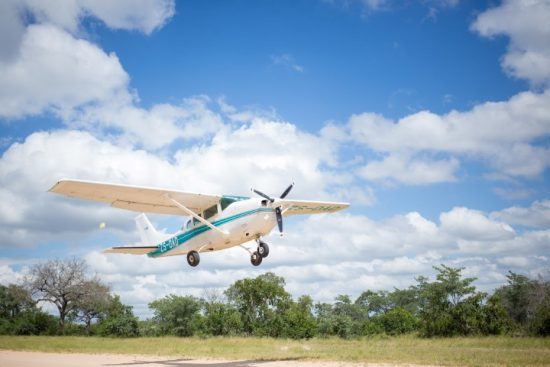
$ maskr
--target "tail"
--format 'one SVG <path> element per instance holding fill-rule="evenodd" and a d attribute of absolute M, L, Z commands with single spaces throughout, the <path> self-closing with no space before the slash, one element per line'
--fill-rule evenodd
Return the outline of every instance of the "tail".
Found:
<path fill-rule="evenodd" d="M 166 236 L 163 234 L 158 232 L 151 223 L 147 217 L 143 212 L 135 218 L 136 225 L 140 235 L 142 244 L 149 246 L 155 246 L 164 240 Z"/>

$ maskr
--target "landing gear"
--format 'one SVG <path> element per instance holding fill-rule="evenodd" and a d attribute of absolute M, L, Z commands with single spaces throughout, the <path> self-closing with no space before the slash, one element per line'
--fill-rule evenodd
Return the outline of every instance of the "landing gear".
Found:
<path fill-rule="evenodd" d="M 251 261 L 252 265 L 257 266 L 259 266 L 262 262 L 263 257 L 262 256 L 258 251 L 255 251 L 251 256 Z"/>
<path fill-rule="evenodd" d="M 269 254 L 269 247 L 267 243 L 260 241 L 259 243 L 257 252 L 260 254 L 262 258 L 266 258 Z"/>
<path fill-rule="evenodd" d="M 198 252 L 193 250 L 187 253 L 187 260 L 189 265 L 193 267 L 196 267 L 200 262 L 200 257 Z"/>

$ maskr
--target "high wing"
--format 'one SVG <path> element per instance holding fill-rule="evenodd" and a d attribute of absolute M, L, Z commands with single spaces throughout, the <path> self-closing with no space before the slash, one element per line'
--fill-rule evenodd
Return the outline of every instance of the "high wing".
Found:
<path fill-rule="evenodd" d="M 169 190 L 127 185 L 77 180 L 61 179 L 48 191 L 67 196 L 96 201 L 103 202 L 115 207 L 140 212 L 188 216 L 169 198 L 171 198 L 196 213 L 200 213 L 219 202 L 222 196 L 182 192 L 177 190 Z"/>
<path fill-rule="evenodd" d="M 282 212 L 283 216 L 290 216 L 290 215 L 307 214 L 332 213 L 349 207 L 349 203 L 337 202 L 306 201 L 302 200 L 289 200 L 283 199 Z"/>

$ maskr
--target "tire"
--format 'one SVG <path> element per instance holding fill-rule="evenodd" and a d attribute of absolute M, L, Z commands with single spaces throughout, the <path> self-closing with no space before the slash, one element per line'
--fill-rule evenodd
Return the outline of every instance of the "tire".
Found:
<path fill-rule="evenodd" d="M 266 258 L 269 254 L 269 248 L 268 244 L 264 242 L 260 242 L 259 246 L 258 247 L 258 252 L 261 256 L 262 258 Z"/>
<path fill-rule="evenodd" d="M 260 265 L 262 261 L 262 256 L 257 252 L 259 251 L 255 251 L 251 256 L 251 261 L 252 265 L 257 266 L 259 266 Z"/>
<path fill-rule="evenodd" d="M 194 250 L 187 253 L 187 261 L 190 266 L 195 267 L 200 263 L 200 257 L 198 252 Z"/>

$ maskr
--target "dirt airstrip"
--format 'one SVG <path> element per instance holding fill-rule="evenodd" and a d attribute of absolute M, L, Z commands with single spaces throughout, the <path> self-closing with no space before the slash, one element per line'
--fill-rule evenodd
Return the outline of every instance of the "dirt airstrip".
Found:
<path fill-rule="evenodd" d="M 397 365 L 387 364 L 355 363 L 339 362 L 322 362 L 289 360 L 281 361 L 249 361 L 245 360 L 235 361 L 190 359 L 174 357 L 128 355 L 100 354 L 62 353 L 51 353 L 16 351 L 0 350 L 0 367 L 7 367 L 101 367 L 107 366 L 158 367 L 164 367 L 168 366 L 175 367 L 289 367 L 293 366 L 300 367 L 357 367 L 361 366 L 376 367 L 391 367 Z M 422 367 L 417 365 L 398 365 L 402 366 L 409 366 Z"/>

